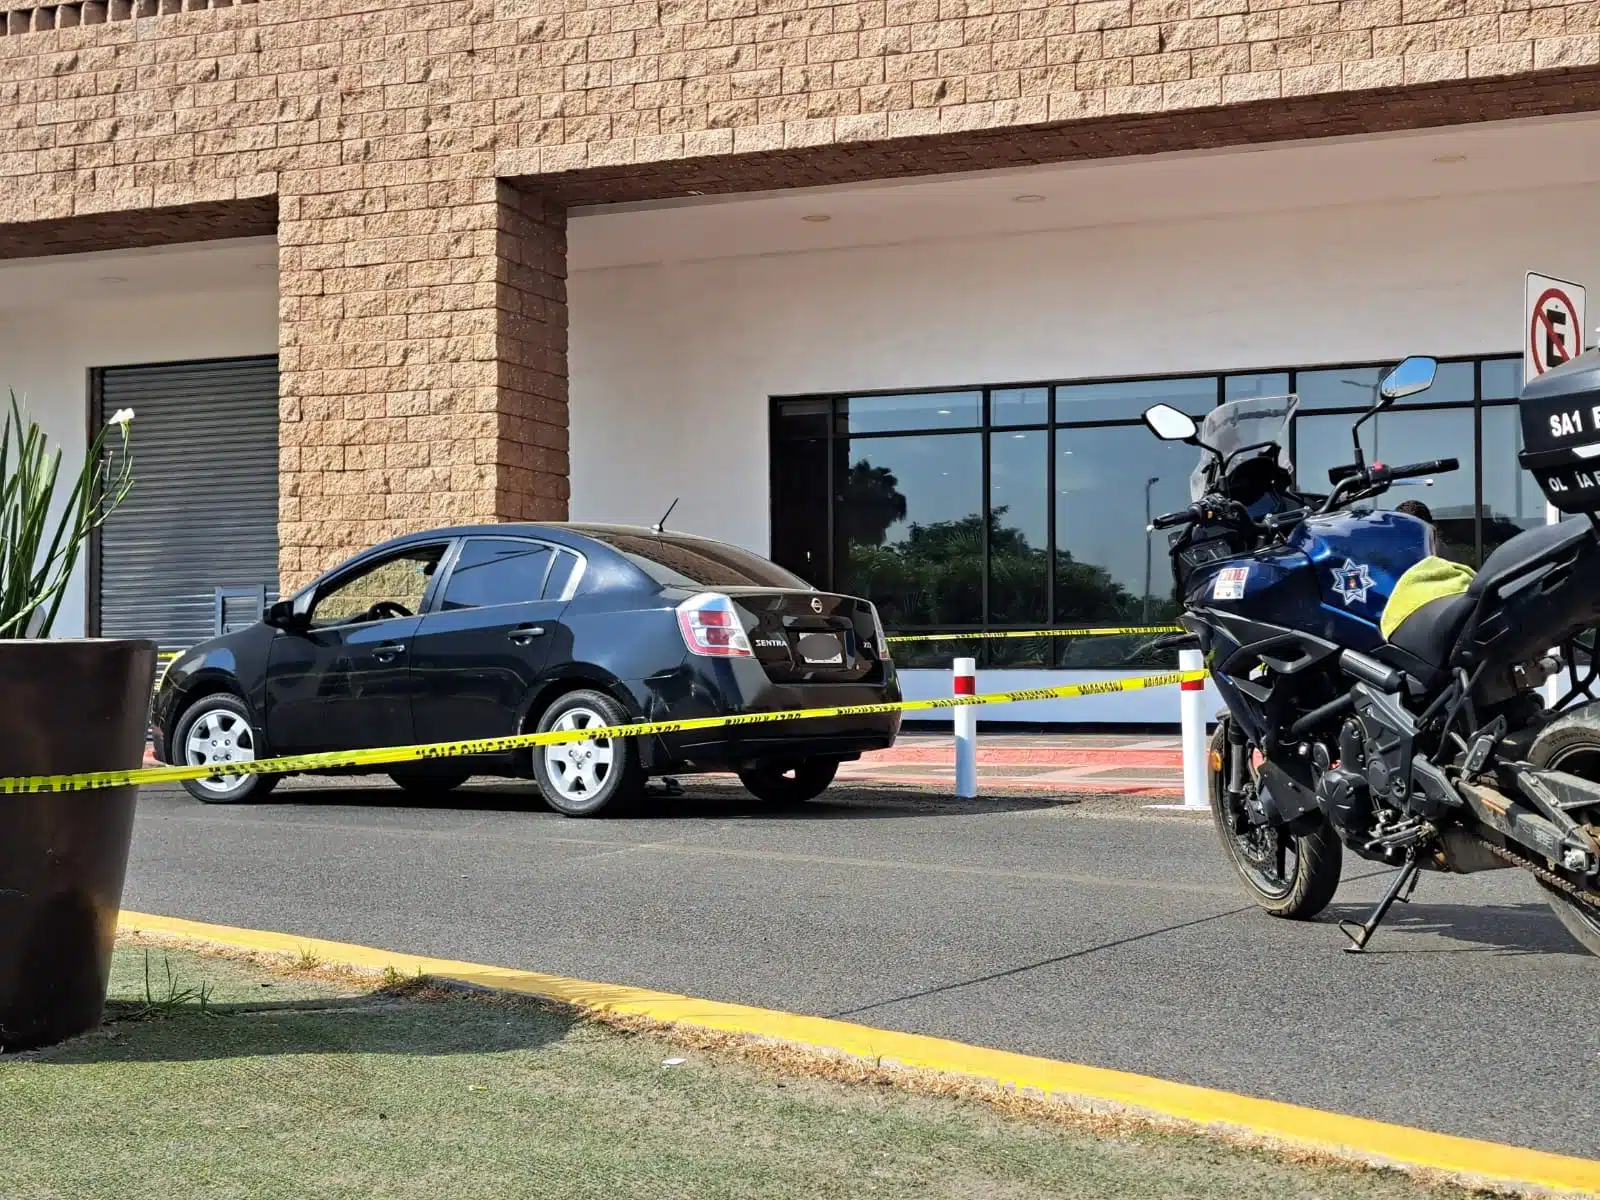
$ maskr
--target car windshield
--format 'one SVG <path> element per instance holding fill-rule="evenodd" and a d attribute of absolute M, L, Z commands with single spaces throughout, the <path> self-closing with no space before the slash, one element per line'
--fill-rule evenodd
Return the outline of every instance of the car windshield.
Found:
<path fill-rule="evenodd" d="M 1198 439 L 1204 445 L 1221 453 L 1221 460 L 1206 450 L 1201 450 L 1200 459 L 1191 476 L 1191 500 L 1198 501 L 1218 486 L 1218 467 L 1241 450 L 1253 446 L 1276 446 L 1279 465 L 1287 472 L 1292 472 L 1289 444 L 1290 423 L 1298 406 L 1298 398 L 1294 396 L 1246 398 L 1228 402 L 1209 411 L 1201 423 Z M 1230 469 L 1239 464 L 1229 463 Z"/>
<path fill-rule="evenodd" d="M 670 587 L 762 587 L 811 590 L 805 582 L 764 558 L 729 544 L 689 536 L 586 528 L 584 534 L 615 549 L 659 584 Z"/>

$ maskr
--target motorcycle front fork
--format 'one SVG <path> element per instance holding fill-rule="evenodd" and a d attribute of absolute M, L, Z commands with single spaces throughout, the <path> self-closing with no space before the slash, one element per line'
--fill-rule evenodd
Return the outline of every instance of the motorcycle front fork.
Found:
<path fill-rule="evenodd" d="M 1235 834 L 1247 832 L 1248 818 L 1246 810 L 1244 785 L 1248 775 L 1248 746 L 1236 720 L 1229 720 L 1228 725 L 1228 768 L 1226 778 L 1226 811 L 1232 820 Z"/>
<path fill-rule="evenodd" d="M 1347 952 L 1358 953 L 1362 951 L 1395 902 L 1408 903 L 1420 878 L 1420 859 L 1415 846 L 1408 850 L 1405 861 L 1383 896 L 1364 922 L 1340 921 L 1339 928 L 1351 941 L 1344 948 Z M 1228 769 L 1226 790 L 1230 814 L 1238 833 L 1245 833 L 1249 820 L 1245 807 L 1244 781 L 1248 778 L 1249 748 L 1236 722 L 1230 721 L 1228 727 Z"/>

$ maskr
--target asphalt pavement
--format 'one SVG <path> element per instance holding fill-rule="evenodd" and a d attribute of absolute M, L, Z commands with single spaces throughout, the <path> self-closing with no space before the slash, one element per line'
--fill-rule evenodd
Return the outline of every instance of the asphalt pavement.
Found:
<path fill-rule="evenodd" d="M 774 810 L 727 783 L 688 781 L 686 796 L 654 798 L 639 816 L 579 822 L 549 813 L 528 785 L 484 783 L 455 794 L 451 807 L 422 805 L 375 781 L 291 782 L 261 804 L 202 806 L 177 789 L 150 789 L 142 796 L 124 905 L 130 909 L 633 985 L 826 1016 L 1124 1070 L 1531 1147 L 1600 1157 L 1600 961 L 1583 955 L 1519 871 L 1423 879 L 1411 905 L 1399 906 L 1364 955 L 1343 954 L 1335 919 L 1361 915 L 1382 890 L 1383 872 L 1351 858 L 1335 905 L 1315 924 L 1274 921 L 1245 901 L 1204 818 L 1144 810 L 1145 798 L 1029 791 L 972 802 L 932 799 L 907 784 L 849 784 L 808 805 Z"/>

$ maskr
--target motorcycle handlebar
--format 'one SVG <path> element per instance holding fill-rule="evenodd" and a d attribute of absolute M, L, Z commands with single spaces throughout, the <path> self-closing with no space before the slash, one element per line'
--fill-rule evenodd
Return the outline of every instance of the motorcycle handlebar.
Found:
<path fill-rule="evenodd" d="M 1191 508 L 1186 510 L 1158 515 L 1151 520 L 1151 529 L 1165 529 L 1192 522 L 1200 519 L 1199 515 Z"/>
<path fill-rule="evenodd" d="M 1422 462 L 1387 469 L 1387 476 L 1391 479 L 1400 479 L 1454 471 L 1459 469 L 1459 460 L 1453 457 Z"/>

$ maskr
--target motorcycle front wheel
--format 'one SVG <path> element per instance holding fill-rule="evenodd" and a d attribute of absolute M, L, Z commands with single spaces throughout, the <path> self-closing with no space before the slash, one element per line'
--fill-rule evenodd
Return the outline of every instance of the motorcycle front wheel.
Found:
<path fill-rule="evenodd" d="M 1287 919 L 1311 919 L 1332 901 L 1341 878 L 1342 848 L 1334 829 L 1320 816 L 1309 832 L 1295 834 L 1284 828 L 1250 824 L 1243 811 L 1232 804 L 1228 795 L 1230 758 L 1227 734 L 1232 718 L 1224 716 L 1211 739 L 1208 767 L 1210 803 L 1216 828 L 1232 865 L 1254 902 L 1270 914 Z M 1250 776 L 1243 787 L 1247 796 L 1258 786 L 1252 767 L 1256 747 L 1246 746 L 1245 769 Z"/>

